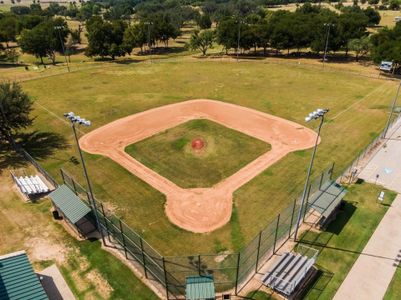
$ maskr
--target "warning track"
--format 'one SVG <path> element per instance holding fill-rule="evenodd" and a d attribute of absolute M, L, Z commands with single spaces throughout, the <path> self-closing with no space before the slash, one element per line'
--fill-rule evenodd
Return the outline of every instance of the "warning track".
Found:
<path fill-rule="evenodd" d="M 232 209 L 232 198 L 233 192 L 290 152 L 313 147 L 316 137 L 316 133 L 310 129 L 293 122 L 255 110 L 236 105 L 213 100 L 197 99 L 159 107 L 116 120 L 85 135 L 80 140 L 80 144 L 83 150 L 93 154 L 99 154 L 109 157 L 135 175 L 166 195 L 167 200 L 165 207 L 166 214 L 171 222 L 184 229 L 198 233 L 210 232 L 224 225 L 230 220 Z M 183 189 L 130 156 L 124 150 L 126 146 L 193 119 L 208 119 L 269 143 L 272 147 L 270 151 L 262 155 L 232 175 L 210 188 Z"/>

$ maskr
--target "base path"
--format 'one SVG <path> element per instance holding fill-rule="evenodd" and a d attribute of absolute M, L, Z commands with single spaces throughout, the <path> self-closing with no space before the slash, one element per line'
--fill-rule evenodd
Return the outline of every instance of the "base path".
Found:
<path fill-rule="evenodd" d="M 232 208 L 232 196 L 233 192 L 290 152 L 313 147 L 317 134 L 312 130 L 293 122 L 271 115 L 240 106 L 213 100 L 199 99 L 164 106 L 152 109 L 117 120 L 94 130 L 80 138 L 81 148 L 89 153 L 105 155 L 121 165 L 129 171 L 166 195 L 167 200 L 165 210 L 170 221 L 180 227 L 193 232 L 203 233 L 212 231 L 224 225 L 230 220 Z M 138 161 L 124 151 L 127 146 L 163 131 L 194 119 L 208 119 L 271 144 L 271 150 L 256 159 L 232 175 L 210 188 L 183 189 Z"/>
<path fill-rule="evenodd" d="M 398 266 L 398 256 L 400 255 L 401 235 L 401 194 L 394 201 L 366 246 L 337 292 L 334 298 L 336 300 L 352 299 L 355 300 L 381 300 L 384 296 L 395 272 Z"/>

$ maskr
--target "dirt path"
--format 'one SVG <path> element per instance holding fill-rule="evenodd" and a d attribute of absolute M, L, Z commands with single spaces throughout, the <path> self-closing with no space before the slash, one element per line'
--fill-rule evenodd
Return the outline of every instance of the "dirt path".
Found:
<path fill-rule="evenodd" d="M 230 220 L 232 208 L 232 196 L 233 192 L 290 152 L 312 147 L 317 134 L 312 130 L 293 122 L 278 117 L 240 106 L 213 100 L 197 99 L 160 107 L 119 119 L 95 130 L 83 136 L 80 140 L 81 148 L 90 153 L 104 155 L 112 159 L 134 174 L 166 195 L 167 201 L 165 209 L 170 221 L 180 227 L 190 231 L 200 233 L 212 231 L 224 225 Z M 194 119 L 208 119 L 271 144 L 272 149 L 247 165 L 234 174 L 210 188 L 184 189 L 139 162 L 125 152 L 125 147 L 155 134 Z"/>

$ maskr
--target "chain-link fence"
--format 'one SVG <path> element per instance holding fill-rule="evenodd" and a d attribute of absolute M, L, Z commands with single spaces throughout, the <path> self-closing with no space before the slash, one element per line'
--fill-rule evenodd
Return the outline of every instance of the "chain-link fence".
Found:
<path fill-rule="evenodd" d="M 389 120 L 388 124 L 386 126 L 371 143 L 362 150 L 345 170 L 340 174 L 342 174 L 339 179 L 341 183 L 351 184 L 358 176 L 362 170 L 368 159 L 377 152 L 389 136 L 391 136 L 392 131 L 401 126 L 401 113 L 393 112 L 393 118 Z"/>
<path fill-rule="evenodd" d="M 164 287 L 169 298 L 174 298 L 185 294 L 186 277 L 191 276 L 213 275 L 216 291 L 220 292 L 231 290 L 236 294 L 260 268 L 291 236 L 294 232 L 300 207 L 301 199 L 296 199 L 288 206 L 247 245 L 238 253 L 216 254 L 197 254 L 185 256 L 174 256 L 164 257 L 153 248 L 137 233 L 112 213 L 107 212 L 101 202 L 95 200 L 96 204 L 99 223 L 111 242 L 111 238 L 121 246 L 127 259 L 133 260 L 141 265 L 144 276 L 154 278 Z M 71 176 L 61 169 L 61 177 L 66 185 L 90 204 L 89 198 L 85 189 Z M 334 165 L 322 173 L 316 180 L 311 181 L 308 191 L 313 193 L 326 186 L 331 179 Z"/>

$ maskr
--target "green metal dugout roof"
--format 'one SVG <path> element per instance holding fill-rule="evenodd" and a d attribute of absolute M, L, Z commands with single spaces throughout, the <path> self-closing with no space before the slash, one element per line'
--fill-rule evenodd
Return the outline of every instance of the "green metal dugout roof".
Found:
<path fill-rule="evenodd" d="M 19 251 L 11 254 L 0 256 L 0 300 L 19 300 L 23 299 L 38 300 L 47 300 L 48 298 L 42 286 L 29 261 L 25 251 Z"/>
<path fill-rule="evenodd" d="M 186 278 L 186 300 L 196 300 L 215 299 L 215 292 L 214 281 L 212 276 L 191 276 Z"/>
<path fill-rule="evenodd" d="M 61 210 L 64 215 L 72 224 L 76 223 L 88 214 L 91 210 L 72 190 L 65 185 L 62 185 L 56 189 L 56 190 L 49 194 L 49 196 L 56 207 Z"/>
<path fill-rule="evenodd" d="M 314 209 L 322 215 L 323 217 L 328 218 L 333 211 L 344 197 L 346 193 L 346 191 L 343 187 L 338 184 L 334 182 L 328 182 L 323 186 L 309 198 L 310 200 L 308 203 L 309 207 Z"/>

